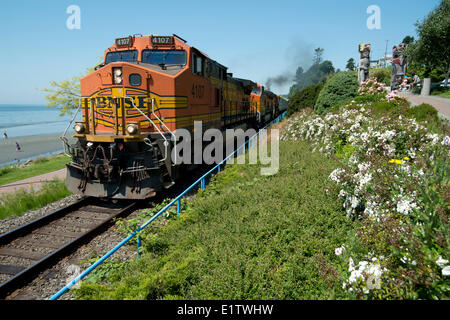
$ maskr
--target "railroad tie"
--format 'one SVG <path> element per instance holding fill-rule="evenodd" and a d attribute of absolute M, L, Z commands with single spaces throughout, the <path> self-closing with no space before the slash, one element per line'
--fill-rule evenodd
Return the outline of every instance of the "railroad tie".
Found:
<path fill-rule="evenodd" d="M 26 268 L 22 266 L 8 265 L 4 265 L 0 264 L 0 274 L 3 274 L 14 275 L 20 272 Z"/>
<path fill-rule="evenodd" d="M 26 259 L 38 261 L 47 255 L 45 253 L 37 252 L 26 251 L 22 249 L 10 248 L 1 248 L 0 251 L 0 255 L 7 256 L 11 256 Z"/>

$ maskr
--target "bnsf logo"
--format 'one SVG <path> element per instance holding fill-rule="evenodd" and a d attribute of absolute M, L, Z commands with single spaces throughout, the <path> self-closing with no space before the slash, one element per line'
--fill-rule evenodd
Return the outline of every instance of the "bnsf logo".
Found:
<path fill-rule="evenodd" d="M 115 105 L 116 106 L 120 107 L 120 99 L 122 98 L 104 97 L 96 97 L 94 98 L 87 98 L 89 102 L 93 101 L 92 102 L 96 107 L 101 108 L 109 108 L 113 109 Z M 135 106 L 139 108 L 146 108 L 149 102 L 145 101 L 146 97 L 133 97 L 133 101 Z M 134 108 L 131 99 L 123 99 L 123 103 L 125 108 L 129 109 Z"/>

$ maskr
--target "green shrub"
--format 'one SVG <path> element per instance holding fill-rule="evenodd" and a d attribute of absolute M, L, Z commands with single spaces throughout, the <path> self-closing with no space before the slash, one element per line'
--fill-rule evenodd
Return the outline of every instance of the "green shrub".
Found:
<path fill-rule="evenodd" d="M 320 114 L 325 112 L 332 107 L 337 107 L 344 102 L 348 101 L 356 96 L 358 92 L 359 84 L 357 78 L 356 72 L 350 71 L 338 73 L 326 82 L 318 97 L 314 108 L 316 113 Z"/>
<path fill-rule="evenodd" d="M 374 114 L 383 115 L 390 114 L 396 116 L 405 115 L 407 111 L 407 106 L 400 104 L 395 101 L 379 101 L 381 102 L 374 103 L 371 107 L 374 112 Z"/>
<path fill-rule="evenodd" d="M 379 102 L 379 101 L 383 100 L 384 97 L 385 99 L 385 95 L 358 95 L 352 100 L 354 100 L 356 104 L 363 104 Z"/>
<path fill-rule="evenodd" d="M 406 113 L 407 116 L 415 119 L 419 122 L 426 126 L 429 131 L 433 132 L 442 132 L 446 126 L 445 121 L 443 121 L 439 118 L 437 110 L 432 106 L 428 104 L 422 104 L 417 106 L 409 108 Z"/>
<path fill-rule="evenodd" d="M 381 82 L 387 85 L 388 86 L 390 86 L 391 82 L 391 68 L 379 68 L 381 69 L 376 69 L 371 72 L 370 77 L 372 77 L 376 78 L 378 82 Z"/>
<path fill-rule="evenodd" d="M 306 88 L 295 93 L 293 97 L 289 101 L 287 109 L 287 114 L 288 116 L 302 109 L 307 108 L 314 108 L 317 98 L 319 94 L 323 87 L 322 83 L 317 84 L 309 86 Z"/>
<path fill-rule="evenodd" d="M 438 133 L 447 132 L 445 121 L 442 121 L 438 116 L 437 110 L 429 104 L 422 104 L 417 106 L 411 107 L 408 101 L 403 98 L 396 98 L 395 100 L 389 101 L 381 101 L 369 103 L 365 107 L 372 109 L 374 116 L 383 117 L 381 116 L 397 117 L 401 116 L 403 117 L 412 118 L 419 122 L 431 132 Z M 358 96 L 354 99 L 359 102 Z"/>
<path fill-rule="evenodd" d="M 410 108 L 407 113 L 410 116 L 414 118 L 418 121 L 423 121 L 427 120 L 436 121 L 438 120 L 438 113 L 436 109 L 432 106 L 429 104 L 423 103 L 423 104 Z"/>

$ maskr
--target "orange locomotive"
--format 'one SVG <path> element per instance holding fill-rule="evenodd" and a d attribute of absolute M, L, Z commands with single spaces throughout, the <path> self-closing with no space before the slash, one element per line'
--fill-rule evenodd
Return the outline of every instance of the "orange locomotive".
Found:
<path fill-rule="evenodd" d="M 264 88 L 249 80 L 233 78 L 226 68 L 195 48 L 187 45 L 179 36 L 151 36 L 132 36 L 116 39 L 115 44 L 105 51 L 104 63 L 96 67 L 96 70 L 81 79 L 81 97 L 80 108 L 83 112 L 83 121 L 75 123 L 77 143 L 67 146 L 72 155 L 72 160 L 68 165 L 66 184 L 72 192 L 99 197 L 144 199 L 153 196 L 158 191 L 173 184 L 179 175 L 179 168 L 172 163 L 171 152 L 174 146 L 176 130 L 181 128 L 193 131 L 195 121 L 201 121 L 203 131 L 209 128 L 224 129 L 244 124 L 256 127 L 276 115 L 279 101 L 274 94 L 259 95 L 250 93 L 256 88 Z M 269 109 L 271 116 L 266 118 Z"/>
<path fill-rule="evenodd" d="M 252 90 L 250 100 L 252 105 L 256 109 L 257 113 L 257 123 L 263 123 L 267 122 L 273 118 L 280 113 L 280 101 L 279 97 L 270 91 L 264 89 L 264 86 L 257 84 L 257 86 Z"/>

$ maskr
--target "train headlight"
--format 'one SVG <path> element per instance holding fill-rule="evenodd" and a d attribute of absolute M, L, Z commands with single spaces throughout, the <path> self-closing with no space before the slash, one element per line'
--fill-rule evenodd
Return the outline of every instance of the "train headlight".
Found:
<path fill-rule="evenodd" d="M 122 84 L 123 80 L 122 68 L 113 68 L 113 72 L 114 82 L 116 84 Z"/>
<path fill-rule="evenodd" d="M 80 134 L 83 133 L 85 131 L 85 127 L 84 124 L 78 123 L 76 125 L 75 123 L 74 130 L 77 131 L 75 132 Z"/>
<path fill-rule="evenodd" d="M 136 124 L 129 124 L 128 126 L 127 124 L 126 130 L 128 134 L 133 135 L 138 133 L 138 128 Z"/>

